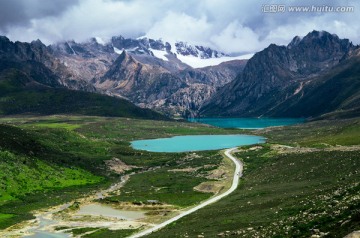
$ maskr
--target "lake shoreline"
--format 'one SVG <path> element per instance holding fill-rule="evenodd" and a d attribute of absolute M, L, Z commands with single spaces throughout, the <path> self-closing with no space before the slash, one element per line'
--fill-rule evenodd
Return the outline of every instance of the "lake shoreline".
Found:
<path fill-rule="evenodd" d="M 286 126 L 293 125 L 306 122 L 306 118 L 239 118 L 236 117 L 232 118 L 219 118 L 205 117 L 203 118 L 189 118 L 188 121 L 193 123 L 197 123 L 206 124 L 217 127 L 224 128 L 248 129 L 251 130 L 256 129 L 256 130 L 265 128 L 269 127 L 282 126 Z"/>
<path fill-rule="evenodd" d="M 240 134 L 229 135 L 199 135 L 177 136 L 166 138 L 151 139 L 145 140 L 140 140 L 132 141 L 131 144 L 132 147 L 137 150 L 143 150 L 153 152 L 162 152 L 171 153 L 200 151 L 228 149 L 233 147 L 249 145 L 265 143 L 267 138 L 259 136 Z"/>

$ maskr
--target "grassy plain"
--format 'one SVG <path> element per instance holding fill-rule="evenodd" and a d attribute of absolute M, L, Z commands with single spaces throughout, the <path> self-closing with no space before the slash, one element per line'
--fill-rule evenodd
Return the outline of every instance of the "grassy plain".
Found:
<path fill-rule="evenodd" d="M 194 237 L 201 235 L 208 237 L 226 236 L 247 237 L 310 237 L 314 235 L 318 237 L 342 237 L 360 228 L 360 150 L 359 146 L 360 130 L 360 119 L 314 122 L 307 124 L 282 128 L 273 128 L 252 132 L 269 138 L 268 143 L 259 147 L 244 147 L 235 155 L 245 162 L 244 176 L 239 187 L 234 193 L 218 202 L 180 220 L 159 231 L 147 237 Z M 296 147 L 290 148 L 276 145 L 283 144 Z"/>
<path fill-rule="evenodd" d="M 121 198 L 114 196 L 105 202 L 117 202 L 122 201 L 135 202 L 139 200 L 156 199 L 163 203 L 167 203 L 179 206 L 187 206 L 207 198 L 211 194 L 194 191 L 193 187 L 206 180 L 205 176 L 193 177 L 194 174 L 179 172 L 168 172 L 168 170 L 190 166 L 202 167 L 209 164 L 213 164 L 213 170 L 221 163 L 223 157 L 217 152 L 207 152 L 197 153 L 197 158 L 189 159 L 189 153 L 155 153 L 133 150 L 130 146 L 130 140 L 163 137 L 188 134 L 216 134 L 239 133 L 239 130 L 226 130 L 180 122 L 143 120 L 123 118 L 87 117 L 79 116 L 34 116 L 6 117 L 0 119 L 0 166 L 1 170 L 0 193 L 0 228 L 4 228 L 24 220 L 33 218 L 30 211 L 70 201 L 106 187 L 120 179 L 120 175 L 110 170 L 105 161 L 117 158 L 129 165 L 136 166 L 132 171 L 151 171 L 134 175 L 124 189 L 134 191 Z M 149 189 L 153 189 L 152 193 L 148 194 Z"/>
<path fill-rule="evenodd" d="M 218 152 L 176 153 L 155 153 L 133 150 L 129 145 L 129 141 L 134 140 L 190 134 L 238 134 L 244 131 L 222 129 L 181 122 L 143 120 L 120 118 L 49 116 L 50 117 L 2 118 L 0 132 L 1 160 L 0 165 L 7 171 L 7 179 L 18 186 L 11 188 L 11 192 L 2 192 L 2 203 L 0 207 L 0 226 L 5 227 L 25 219 L 32 218 L 31 211 L 41 208 L 69 201 L 108 186 L 113 182 L 119 179 L 119 175 L 109 171 L 105 163 L 106 160 L 117 158 L 129 165 L 137 166 L 132 171 L 141 172 L 132 176 L 121 192 L 121 196 L 114 194 L 102 202 L 117 204 L 122 202 L 141 203 L 147 200 L 155 200 L 180 207 L 184 207 L 198 203 L 212 194 L 193 191 L 193 187 L 207 179 L 208 171 L 219 167 L 223 158 Z M 313 122 L 296 126 L 271 128 L 246 132 L 267 137 L 268 141 L 265 145 L 244 147 L 235 155 L 245 162 L 244 176 L 239 187 L 234 193 L 218 202 L 182 219 L 148 237 L 195 237 L 199 235 L 210 237 L 233 235 L 239 237 L 308 237 L 315 235 L 326 237 L 341 237 L 360 228 L 360 163 L 360 119 Z M 126 237 L 134 230 L 111 231 L 106 229 L 101 229 L 93 233 L 88 237 Z M 29 181 L 22 182 L 16 178 L 16 166 L 30 175 Z M 57 171 L 68 171 L 59 176 L 55 176 Z M 34 181 L 36 173 L 42 179 Z M 73 231 L 81 232 L 87 229 Z"/>

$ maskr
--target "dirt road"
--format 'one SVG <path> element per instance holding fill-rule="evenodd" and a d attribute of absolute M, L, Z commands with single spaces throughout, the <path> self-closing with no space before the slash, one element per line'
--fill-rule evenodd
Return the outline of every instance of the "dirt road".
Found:
<path fill-rule="evenodd" d="M 242 162 L 238 160 L 234 157 L 230 153 L 238 148 L 232 148 L 225 151 L 225 155 L 234 162 L 235 166 L 236 166 L 233 178 L 232 186 L 225 192 L 221 194 L 211 198 L 208 200 L 204 202 L 199 205 L 192 208 L 162 223 L 138 233 L 131 236 L 128 238 L 136 238 L 144 236 L 161 229 L 173 222 L 179 220 L 179 219 L 188 215 L 200 209 L 221 199 L 235 191 L 238 186 L 239 182 L 239 178 L 242 176 L 243 166 Z"/>

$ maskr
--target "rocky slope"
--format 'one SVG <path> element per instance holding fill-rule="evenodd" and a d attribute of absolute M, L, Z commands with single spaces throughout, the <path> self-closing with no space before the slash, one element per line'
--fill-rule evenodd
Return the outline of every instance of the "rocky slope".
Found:
<path fill-rule="evenodd" d="M 102 89 L 106 92 L 125 97 L 144 107 L 159 107 L 159 100 L 164 100 L 168 98 L 179 90 L 188 86 L 184 81 L 178 78 L 165 69 L 159 66 L 141 63 L 135 59 L 125 51 L 123 52 L 114 63 L 107 72 L 100 80 L 95 83 L 96 87 Z"/>
<path fill-rule="evenodd" d="M 205 100 L 209 99 L 215 91 L 216 87 L 220 86 L 225 82 L 229 82 L 241 68 L 232 69 L 221 71 L 221 69 L 206 68 L 201 70 L 189 69 L 181 70 L 177 72 L 172 72 L 164 67 L 157 65 L 141 63 L 131 54 L 124 51 L 114 63 L 103 77 L 96 81 L 95 86 L 109 94 L 121 96 L 125 97 L 143 107 L 154 108 L 157 110 L 173 116 L 193 116 Z"/>
<path fill-rule="evenodd" d="M 360 117 L 360 56 L 357 49 L 356 53 L 351 54 L 349 57 L 324 74 L 301 82 L 299 87 L 295 92 L 295 93 L 287 97 L 284 101 L 272 108 L 267 113 L 268 116 L 285 116 L 290 115 L 293 117 L 310 117 L 333 118 L 337 118 Z"/>
<path fill-rule="evenodd" d="M 353 54 L 356 49 L 348 39 L 340 39 L 335 35 L 324 32 L 313 31 L 303 38 L 295 37 L 291 43 L 287 46 L 278 46 L 273 44 L 262 51 L 256 54 L 249 60 L 242 73 L 239 74 L 236 79 L 223 87 L 201 108 L 201 115 L 224 116 L 276 116 L 297 117 L 302 116 L 306 117 L 319 115 L 337 107 L 315 107 L 321 96 L 327 95 L 326 100 L 332 100 L 336 96 L 332 90 L 336 87 L 334 82 L 328 81 L 332 78 L 337 78 L 336 82 L 342 79 L 341 77 L 336 77 L 335 72 L 331 70 Z M 323 87 L 322 95 L 317 94 L 318 87 Z M 293 98 L 304 98 L 301 100 L 296 100 Z M 349 91 L 348 97 L 353 96 Z M 310 88 L 313 88 L 311 93 L 309 93 Z M 343 65 L 344 70 L 348 67 Z M 306 105 L 304 102 L 305 98 L 307 101 Z M 324 83 L 328 86 L 324 88 Z M 326 110 L 319 110 L 326 108 Z"/>
<path fill-rule="evenodd" d="M 58 61 L 61 66 L 59 69 L 55 70 L 62 78 L 63 84 L 70 88 L 84 90 L 83 88 L 77 88 L 75 83 L 84 82 L 94 88 L 93 91 L 96 91 L 95 87 L 92 85 L 91 81 L 93 78 L 97 78 L 103 75 L 108 69 L 116 58 L 117 56 L 111 47 L 107 47 L 97 43 L 95 39 L 93 39 L 88 42 L 80 44 L 73 41 L 59 43 L 55 45 L 51 45 L 48 47 L 54 58 Z"/>

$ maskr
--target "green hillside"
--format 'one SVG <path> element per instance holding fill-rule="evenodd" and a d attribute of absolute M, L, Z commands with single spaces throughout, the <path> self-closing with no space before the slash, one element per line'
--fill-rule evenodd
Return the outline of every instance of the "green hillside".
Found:
<path fill-rule="evenodd" d="M 27 114 L 39 114 L 43 115 L 58 114 L 67 114 L 90 115 L 104 116 L 127 117 L 153 119 L 168 119 L 164 116 L 149 109 L 143 109 L 136 106 L 127 100 L 89 92 L 69 90 L 61 87 L 50 87 L 40 83 L 27 74 L 16 69 L 8 69 L 1 72 L 0 77 L 0 115 Z"/>
<path fill-rule="evenodd" d="M 93 143 L 70 130 L 57 128 L 50 129 L 46 128 L 23 128 L 0 124 L 0 168 L 1 172 L 0 191 L 0 218 L 0 229 L 22 220 L 32 218 L 30 211 L 44 207 L 53 205 L 74 199 L 84 193 L 91 190 L 100 183 L 106 186 L 109 182 L 109 177 L 104 176 L 105 174 L 102 164 L 102 160 L 110 158 L 106 154 L 106 148 L 103 143 Z"/>
<path fill-rule="evenodd" d="M 244 147 L 235 155 L 244 161 L 245 168 L 240 187 L 231 195 L 180 220 L 175 222 L 164 229 L 146 237 L 196 237 L 200 235 L 207 237 L 297 237 L 309 237 L 316 235 L 323 237 L 342 237 L 360 228 L 360 201 L 359 197 L 360 187 L 360 140 L 360 119 L 341 121 L 325 121 L 296 126 L 261 130 L 255 133 L 269 137 L 268 144 L 256 147 Z M 292 146 L 295 148 L 282 147 L 277 144 Z"/>

